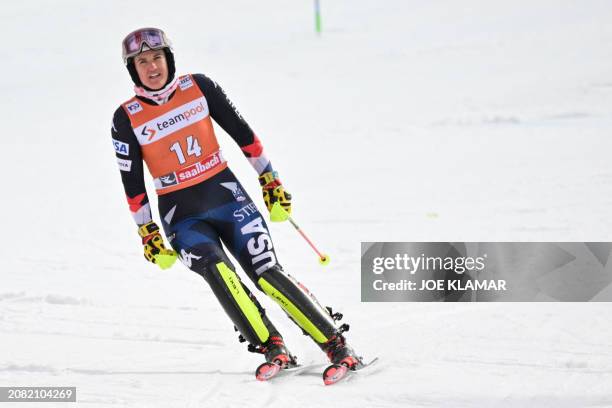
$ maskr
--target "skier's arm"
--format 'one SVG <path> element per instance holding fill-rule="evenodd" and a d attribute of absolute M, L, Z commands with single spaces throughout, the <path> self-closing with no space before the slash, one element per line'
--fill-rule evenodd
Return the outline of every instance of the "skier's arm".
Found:
<path fill-rule="evenodd" d="M 152 221 L 150 205 L 145 186 L 142 155 L 140 145 L 134 134 L 126 113 L 121 106 L 116 111 L 113 118 L 111 133 L 124 189 L 132 216 L 137 225 L 141 226 Z"/>
<path fill-rule="evenodd" d="M 256 171 L 258 175 L 273 171 L 272 165 L 264 153 L 261 142 L 220 86 L 215 82 L 203 74 L 194 74 L 193 76 L 197 84 L 202 91 L 207 101 L 211 117 L 233 138 Z"/>
<path fill-rule="evenodd" d="M 113 118 L 111 132 L 117 159 L 126 196 L 132 216 L 138 227 L 138 232 L 142 240 L 145 258 L 149 261 L 158 265 L 163 269 L 169 268 L 177 258 L 174 251 L 165 248 L 158 225 L 152 221 L 150 206 L 145 186 L 142 155 L 140 145 L 134 134 L 127 115 L 123 109 L 119 106 Z"/>

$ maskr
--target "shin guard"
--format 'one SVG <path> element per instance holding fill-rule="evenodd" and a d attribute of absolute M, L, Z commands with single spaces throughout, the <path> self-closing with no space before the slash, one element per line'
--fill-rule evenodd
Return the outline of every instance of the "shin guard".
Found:
<path fill-rule="evenodd" d="M 227 314 L 231 319 L 237 329 L 248 342 L 253 345 L 262 345 L 269 339 L 271 335 L 278 335 L 278 332 L 266 316 L 265 312 L 255 298 L 243 284 L 237 274 L 223 261 L 220 261 L 215 264 L 211 263 L 206 274 L 203 275 Z"/>
<path fill-rule="evenodd" d="M 307 334 L 320 345 L 327 343 L 338 331 L 332 318 L 326 309 L 322 307 L 310 292 L 302 285 L 290 276 L 284 273 L 282 269 L 277 265 L 261 273 L 257 282 L 261 289 L 271 298 L 278 303 L 281 307 L 303 331 Z"/>

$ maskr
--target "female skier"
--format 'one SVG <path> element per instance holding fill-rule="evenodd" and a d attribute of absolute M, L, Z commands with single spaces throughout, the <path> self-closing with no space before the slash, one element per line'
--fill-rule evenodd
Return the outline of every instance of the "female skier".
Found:
<path fill-rule="evenodd" d="M 298 326 L 325 352 L 332 363 L 354 369 L 361 361 L 347 344 L 343 333 L 349 325 L 335 326 L 341 315 L 322 307 L 307 289 L 284 271 L 278 262 L 270 235 L 263 217 L 223 158 L 212 124 L 212 118 L 234 139 L 258 174 L 266 206 L 269 211 L 277 201 L 287 212 L 291 212 L 291 196 L 284 187 L 265 154 L 260 141 L 218 84 L 203 74 L 189 74 L 176 77 L 173 49 L 164 32 L 155 28 L 143 28 L 128 34 L 122 42 L 123 60 L 134 83 L 135 96 L 120 105 L 114 114 L 111 132 L 127 201 L 143 244 L 145 258 L 165 269 L 172 265 L 177 255 L 186 266 L 204 278 L 239 332 L 241 341 L 249 341 L 249 351 L 263 353 L 267 362 L 286 368 L 296 365 L 295 357 L 288 351 L 279 332 L 270 321 L 255 297 L 241 282 L 222 247 L 222 241 L 258 289 L 274 299 Z M 173 250 L 166 248 L 158 226 L 152 219 L 143 174 L 143 159 L 154 180 L 163 230 Z"/>

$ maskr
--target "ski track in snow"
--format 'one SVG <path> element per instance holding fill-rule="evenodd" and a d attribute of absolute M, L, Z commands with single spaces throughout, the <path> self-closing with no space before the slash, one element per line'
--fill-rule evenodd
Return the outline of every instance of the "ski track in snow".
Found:
<path fill-rule="evenodd" d="M 170 14 L 165 2 L 127 3 L 114 0 L 97 4 L 32 1 L 0 5 L 4 37 L 20 39 L 6 42 L 0 80 L 3 97 L 2 180 L 5 193 L 0 209 L 4 216 L 0 292 L 0 385 L 77 386 L 78 407 L 320 407 L 612 407 L 612 331 L 607 303 L 426 304 L 360 303 L 360 241 L 611 241 L 612 175 L 609 156 L 612 146 L 612 53 L 612 9 L 606 1 L 560 2 L 551 0 L 492 2 L 481 0 L 422 2 L 391 0 L 381 3 L 358 0 L 322 1 L 324 32 L 319 39 L 313 34 L 311 3 L 272 1 L 258 3 L 238 0 L 230 5 L 188 0 Z M 248 282 L 299 359 L 323 364 L 297 376 L 263 384 L 253 378 L 261 357 L 247 352 L 203 280 L 180 265 L 163 272 L 146 263 L 123 196 L 109 135 L 109 119 L 119 103 L 130 96 L 131 84 L 117 51 L 123 34 L 145 24 L 164 27 L 174 42 L 179 72 L 205 72 L 223 86 L 261 139 L 294 200 L 296 220 L 333 260 L 325 270 L 288 225 L 269 225 L 281 264 L 350 322 L 349 340 L 361 354 L 382 359 L 371 372 L 330 388 L 321 384 L 325 357 L 280 311 Z M 250 195 L 263 208 L 253 171 L 229 137 L 218 128 L 223 152 Z"/>

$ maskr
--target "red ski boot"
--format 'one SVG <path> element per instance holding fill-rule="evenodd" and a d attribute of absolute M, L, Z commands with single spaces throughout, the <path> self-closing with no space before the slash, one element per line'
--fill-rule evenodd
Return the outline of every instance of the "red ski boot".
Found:
<path fill-rule="evenodd" d="M 363 366 L 362 359 L 356 355 L 353 349 L 346 343 L 346 339 L 341 334 L 337 334 L 324 345 L 323 348 L 332 364 L 324 370 L 323 375 L 324 384 L 329 385 L 334 384 L 346 377 L 349 371 L 354 371 Z"/>
<path fill-rule="evenodd" d="M 265 355 L 266 362 L 261 364 L 256 370 L 256 378 L 260 381 L 266 381 L 277 375 L 282 369 L 286 369 L 297 366 L 297 363 L 295 357 L 291 355 L 285 346 L 282 337 L 278 336 L 271 336 L 262 348 L 256 351 Z M 255 346 L 254 349 L 258 349 Z"/>

